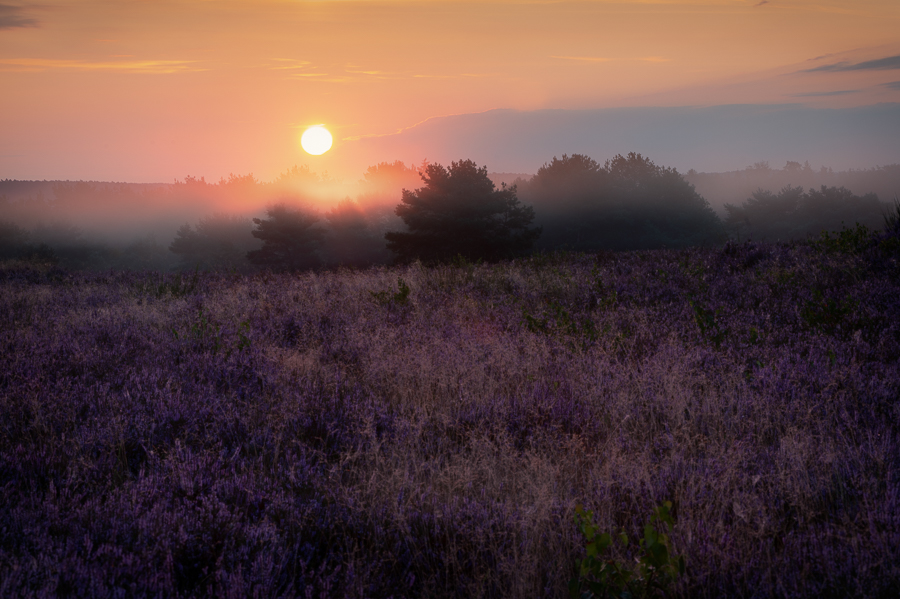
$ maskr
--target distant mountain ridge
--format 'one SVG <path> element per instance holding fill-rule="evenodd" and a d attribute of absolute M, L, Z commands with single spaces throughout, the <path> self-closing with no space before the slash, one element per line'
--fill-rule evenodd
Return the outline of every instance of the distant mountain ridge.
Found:
<path fill-rule="evenodd" d="M 900 162 L 900 102 L 849 108 L 814 108 L 802 104 L 608 108 L 575 110 L 553 109 L 526 111 L 499 109 L 478 113 L 436 117 L 394 134 L 347 141 L 340 149 L 349 163 L 365 165 L 387 156 L 415 164 L 423 158 L 445 164 L 466 157 L 494 172 L 534 172 L 554 156 L 577 153 L 585 154 L 602 163 L 618 154 L 638 151 L 656 163 L 687 171 L 724 172 L 738 170 L 763 160 L 777 166 L 791 160 L 808 160 L 817 168 L 824 165 L 841 170 Z"/>

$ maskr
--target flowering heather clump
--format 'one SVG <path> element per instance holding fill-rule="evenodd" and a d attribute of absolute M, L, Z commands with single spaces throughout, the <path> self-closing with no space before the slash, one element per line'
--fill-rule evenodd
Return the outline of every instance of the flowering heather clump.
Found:
<path fill-rule="evenodd" d="M 888 249 L 745 244 L 716 249 L 540 256 L 511 263 L 248 276 L 201 273 L 183 276 L 132 273 L 80 274 L 10 262 L 0 268 L 0 596 L 566 597 L 585 547 L 573 517 L 578 504 L 591 512 L 593 527 L 639 539 L 653 509 L 671 500 L 673 524 L 666 541 L 687 566 L 668 588 L 676 596 L 888 597 L 900 594 L 900 271 Z M 609 555 L 620 564 L 632 554 L 613 543 Z"/>

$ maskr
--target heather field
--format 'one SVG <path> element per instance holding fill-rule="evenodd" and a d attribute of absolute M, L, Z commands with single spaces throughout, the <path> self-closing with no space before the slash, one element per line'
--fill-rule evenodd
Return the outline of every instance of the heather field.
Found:
<path fill-rule="evenodd" d="M 669 537 L 687 570 L 668 588 L 675 597 L 892 597 L 900 595 L 900 280 L 896 250 L 846 236 L 786 245 L 730 244 L 722 248 L 540 256 L 490 265 L 413 266 L 294 274 L 75 273 L 13 261 L 0 267 L 0 596 L 110 597 L 566 597 L 586 545 L 574 518 L 578 504 L 591 511 L 598 529 L 638 538 L 654 508 L 669 500 L 676 520 Z M 613 558 L 627 564 L 637 556 L 635 544 L 611 548 Z"/>

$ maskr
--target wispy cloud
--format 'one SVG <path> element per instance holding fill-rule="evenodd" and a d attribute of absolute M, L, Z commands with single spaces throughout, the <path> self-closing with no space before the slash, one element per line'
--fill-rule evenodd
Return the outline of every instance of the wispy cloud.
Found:
<path fill-rule="evenodd" d="M 351 77 L 346 77 L 339 75 L 333 75 L 329 73 L 293 73 L 288 76 L 289 79 L 294 79 L 319 83 L 346 83 L 352 81 Z"/>
<path fill-rule="evenodd" d="M 807 62 L 813 62 L 826 59 L 831 57 L 835 55 L 834 53 L 828 53 L 830 54 L 826 54 L 815 57 L 807 60 Z"/>
<path fill-rule="evenodd" d="M 105 71 L 150 74 L 165 74 L 201 71 L 206 70 L 195 65 L 195 61 L 169 60 L 100 61 L 30 58 L 16 58 L 14 59 L 0 59 L 0 70 L 5 71 L 35 72 L 53 70 L 98 71 Z"/>
<path fill-rule="evenodd" d="M 314 65 L 311 61 L 289 58 L 275 58 L 270 59 L 274 64 L 265 65 L 269 70 L 287 71 L 285 78 L 289 79 L 321 83 L 346 83 L 352 81 L 352 78 L 341 74 L 333 74 L 333 67 L 323 72 L 320 66 Z"/>
<path fill-rule="evenodd" d="M 900 69 L 900 55 L 888 57 L 856 63 L 841 62 L 825 65 L 802 71 L 803 72 L 838 72 L 862 70 L 887 70 Z"/>
<path fill-rule="evenodd" d="M 345 72 L 350 74 L 359 75 L 363 75 L 379 79 L 391 79 L 398 78 L 398 73 L 376 70 L 365 70 L 348 68 Z"/>
<path fill-rule="evenodd" d="M 341 66 L 335 65 L 316 65 L 309 61 L 285 58 L 274 58 L 264 67 L 273 70 L 287 71 L 284 78 L 320 83 L 361 83 L 369 81 L 416 79 L 456 79 L 484 77 L 492 74 L 463 73 L 447 74 L 423 74 L 410 72 L 388 71 L 378 69 L 365 65 L 350 63 Z"/>
<path fill-rule="evenodd" d="M 584 56 L 573 56 L 553 55 L 549 58 L 564 60 L 592 63 L 602 63 L 616 61 L 632 61 L 658 63 L 669 62 L 671 59 L 659 56 L 653 56 L 629 58 L 614 58 L 606 57 Z"/>
<path fill-rule="evenodd" d="M 809 92 L 794 94 L 790 97 L 822 97 L 837 96 L 851 94 L 860 92 L 862 90 L 835 90 L 833 91 L 825 91 Z"/>
<path fill-rule="evenodd" d="M 769 4 L 769 1 L 767 0 L 763 0 L 754 5 L 754 7 L 764 6 L 763 5 Z"/>
<path fill-rule="evenodd" d="M 7 4 L 0 4 L 0 29 L 6 29 L 32 27 L 37 27 L 38 23 L 35 19 L 25 16 L 21 7 Z"/>
<path fill-rule="evenodd" d="M 893 90 L 900 90 L 900 81 L 896 81 L 892 82 L 884 83 L 883 86 Z"/>
<path fill-rule="evenodd" d="M 561 56 L 555 55 L 550 58 L 565 60 L 597 63 L 602 62 L 607 62 L 613 60 L 613 59 L 605 57 L 577 56 Z"/>
<path fill-rule="evenodd" d="M 270 59 L 277 64 L 267 66 L 270 70 L 295 70 L 306 69 L 310 67 L 311 62 L 303 60 L 284 58 L 273 58 L 275 59 Z"/>
<path fill-rule="evenodd" d="M 483 73 L 460 73 L 456 74 L 431 75 L 421 74 L 416 74 L 412 75 L 412 78 L 421 79 L 451 79 L 474 78 L 488 77 L 491 74 Z"/>

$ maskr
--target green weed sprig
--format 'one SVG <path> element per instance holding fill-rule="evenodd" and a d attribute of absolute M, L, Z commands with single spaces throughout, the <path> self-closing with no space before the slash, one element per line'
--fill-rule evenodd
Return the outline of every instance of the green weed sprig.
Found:
<path fill-rule="evenodd" d="M 411 290 L 407 283 L 400 277 L 398 277 L 398 291 L 395 293 L 389 290 L 387 291 L 369 292 L 378 305 L 386 305 L 392 303 L 397 305 L 404 306 L 408 304 Z"/>
<path fill-rule="evenodd" d="M 633 564 L 618 561 L 605 555 L 612 545 L 614 538 L 610 533 L 600 533 L 593 521 L 593 513 L 579 505 L 576 509 L 575 520 L 586 541 L 586 557 L 578 562 L 578 576 L 570 581 L 569 588 L 573 599 L 597 599 L 613 597 L 621 599 L 644 598 L 659 596 L 669 597 L 671 584 L 686 571 L 684 558 L 673 553 L 669 536 L 664 532 L 665 527 L 674 528 L 674 518 L 671 512 L 672 504 L 667 501 L 656 508 L 644 528 L 644 536 L 639 542 L 640 551 Z M 621 531 L 615 537 L 623 547 L 628 547 L 629 541 L 625 532 Z"/>

